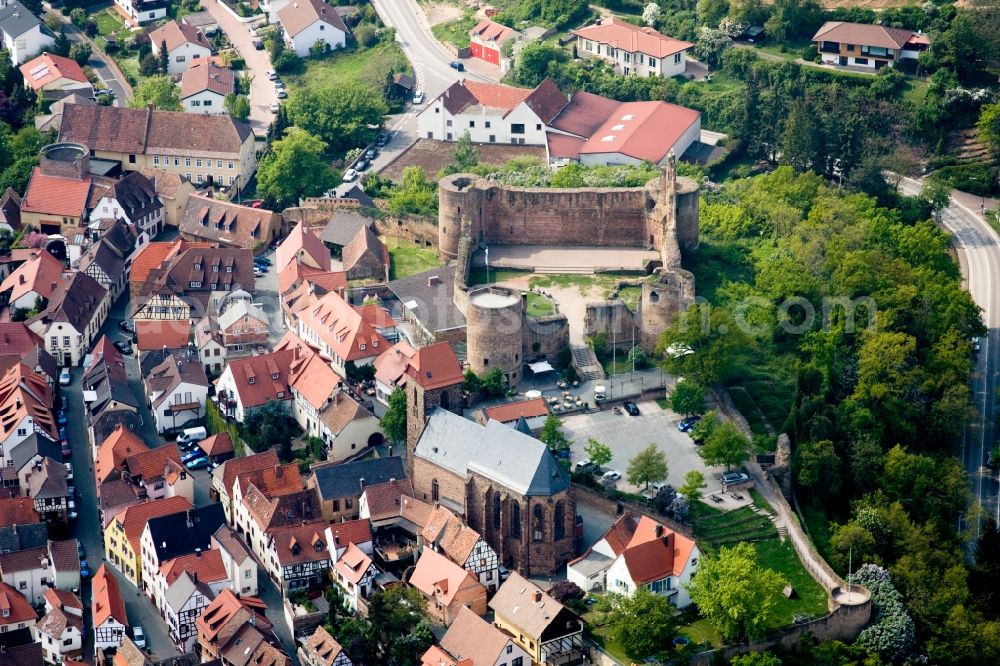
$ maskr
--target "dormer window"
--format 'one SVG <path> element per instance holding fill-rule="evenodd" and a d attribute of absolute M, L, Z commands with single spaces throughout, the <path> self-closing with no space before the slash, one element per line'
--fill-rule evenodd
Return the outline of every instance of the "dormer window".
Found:
<path fill-rule="evenodd" d="M 366 345 L 363 343 L 361 343 L 359 347 L 361 348 L 359 349 L 363 351 L 366 349 Z"/>
<path fill-rule="evenodd" d="M 285 394 L 284 393 L 283 391 L 279 391 L 278 393 L 277 391 L 276 397 L 279 399 L 283 399 Z"/>
<path fill-rule="evenodd" d="M 231 266 L 227 266 L 226 268 L 226 272 L 228 273 L 232 273 L 233 271 L 233 267 Z"/>
<path fill-rule="evenodd" d="M 279 377 L 279 373 L 275 372 L 277 373 L 272 373 L 271 377 L 272 377 L 273 380 L 277 380 Z"/>
<path fill-rule="evenodd" d="M 9 617 L 10 613 L 9 609 L 4 608 L 2 612 L 2 616 L 6 618 Z"/>
<path fill-rule="evenodd" d="M 374 347 L 378 347 L 378 340 L 373 340 L 372 342 L 372 346 Z"/>
<path fill-rule="evenodd" d="M 248 384 L 252 384 L 251 385 L 255 383 L 255 379 L 254 377 L 250 377 L 249 379 L 248 377 Z"/>
<path fill-rule="evenodd" d="M 190 283 L 190 287 L 193 288 L 200 288 L 202 285 L 201 281 L 191 281 Z"/>
<path fill-rule="evenodd" d="M 194 264 L 194 270 L 201 270 L 202 268 L 202 264 L 199 262 Z"/>

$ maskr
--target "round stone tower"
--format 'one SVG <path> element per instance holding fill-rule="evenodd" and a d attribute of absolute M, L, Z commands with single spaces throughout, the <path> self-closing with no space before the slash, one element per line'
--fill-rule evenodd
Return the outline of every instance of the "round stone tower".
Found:
<path fill-rule="evenodd" d="M 699 187 L 697 182 L 687 177 L 678 177 L 676 183 L 676 232 L 678 244 L 683 251 L 692 251 L 697 249 L 699 245 Z"/>
<path fill-rule="evenodd" d="M 457 259 L 459 253 L 460 240 L 464 233 L 470 238 L 474 237 L 478 230 L 479 198 L 480 189 L 473 187 L 478 177 L 472 174 L 463 174 L 459 173 L 446 177 L 439 182 L 439 255 L 443 260 Z"/>
<path fill-rule="evenodd" d="M 67 142 L 50 144 L 41 148 L 39 155 L 39 164 L 40 170 L 44 175 L 79 180 L 87 176 L 89 169 L 89 151 L 87 147 L 80 144 Z"/>
<path fill-rule="evenodd" d="M 639 306 L 639 321 L 640 345 L 647 354 L 654 354 L 662 331 L 670 327 L 693 301 L 695 294 L 695 285 L 694 276 L 686 270 L 677 269 L 662 272 L 656 281 L 646 282 L 642 285 Z"/>
<path fill-rule="evenodd" d="M 476 374 L 481 376 L 496 368 L 500 368 L 512 386 L 517 385 L 522 377 L 523 361 L 521 357 L 524 319 L 522 299 L 520 293 L 500 287 L 492 286 L 473 291 L 469 294 L 466 312 L 467 330 L 467 356 L 470 367 Z"/>

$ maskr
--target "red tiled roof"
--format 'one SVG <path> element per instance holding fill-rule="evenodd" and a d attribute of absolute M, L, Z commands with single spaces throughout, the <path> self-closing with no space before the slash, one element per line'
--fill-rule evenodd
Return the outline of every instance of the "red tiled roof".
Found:
<path fill-rule="evenodd" d="M 42 339 L 28 328 L 24 322 L 0 322 L 0 356 L 15 356 L 19 358 L 43 344 Z"/>
<path fill-rule="evenodd" d="M 379 484 L 368 486 L 363 493 L 371 520 L 379 520 L 392 517 L 399 517 L 402 497 L 414 497 L 414 491 L 412 483 L 409 479 L 401 479 Z"/>
<path fill-rule="evenodd" d="M 332 349 L 343 362 L 375 356 L 389 346 L 385 339 L 370 325 L 337 293 L 330 292 L 310 305 L 299 313 L 300 322 L 311 330 Z"/>
<path fill-rule="evenodd" d="M 114 470 L 122 471 L 126 458 L 150 449 L 135 433 L 120 425 L 116 429 L 99 447 L 95 462 L 95 475 L 98 486 L 104 483 L 111 475 Z"/>
<path fill-rule="evenodd" d="M 8 625 L 35 620 L 39 617 L 24 595 L 6 583 L 0 581 L 0 608 L 3 612 L 3 616 L 0 620 L 0 625 Z"/>
<path fill-rule="evenodd" d="M 123 599 L 115 576 L 111 573 L 107 564 L 100 564 L 93 577 L 92 590 L 92 606 L 94 627 L 101 627 L 109 618 L 113 618 L 123 625 L 128 626 L 128 620 Z"/>
<path fill-rule="evenodd" d="M 204 91 L 210 91 L 224 96 L 235 91 L 234 73 L 231 69 L 217 65 L 210 59 L 199 58 L 197 62 L 192 62 L 191 66 L 182 74 L 181 95 L 182 99 Z"/>
<path fill-rule="evenodd" d="M 0 499 L 0 527 L 8 527 L 16 525 L 21 525 L 39 523 L 40 519 L 39 515 L 35 509 L 33 500 L 28 497 L 13 497 L 9 498 Z"/>
<path fill-rule="evenodd" d="M 226 372 L 232 374 L 237 393 L 244 409 L 263 405 L 272 400 L 292 400 L 289 382 L 290 366 L 295 354 L 294 350 L 282 350 L 275 352 L 228 360 Z M 277 393 L 282 393 L 280 399 Z"/>
<path fill-rule="evenodd" d="M 493 407 L 485 408 L 482 412 L 491 420 L 495 420 L 504 423 L 509 423 L 517 420 L 522 416 L 526 418 L 540 417 L 549 414 L 548 406 L 544 398 L 540 397 L 532 399 L 498 405 Z"/>
<path fill-rule="evenodd" d="M 274 528 L 268 532 L 273 540 L 273 546 L 280 566 L 285 566 L 317 561 L 328 561 L 330 556 L 325 534 L 326 522 L 321 520 L 308 523 Z"/>
<path fill-rule="evenodd" d="M 137 341 L 137 348 L 141 351 L 159 350 L 164 348 L 169 349 L 181 349 L 186 347 L 189 341 L 191 328 L 189 320 L 140 320 L 135 322 Z"/>
<path fill-rule="evenodd" d="M 270 623 L 266 618 L 264 614 L 265 605 L 257 597 L 238 597 L 229 589 L 225 587 L 209 605 L 205 607 L 196 621 L 199 636 L 213 643 L 219 634 L 242 608 L 254 616 L 254 625 L 266 631 L 270 631 Z"/>
<path fill-rule="evenodd" d="M 586 139 L 570 135 L 553 132 L 546 132 L 546 138 L 549 157 L 557 158 L 576 159 L 579 155 L 581 147 L 586 143 Z"/>
<path fill-rule="evenodd" d="M 182 573 L 197 574 L 199 582 L 210 583 L 226 580 L 228 576 L 222 557 L 221 551 L 217 550 L 206 550 L 208 551 L 191 553 L 169 560 L 161 565 L 160 572 L 164 577 L 167 585 L 171 585 Z"/>
<path fill-rule="evenodd" d="M 82 83 L 88 83 L 88 80 L 81 66 L 74 60 L 70 58 L 48 53 L 43 53 L 35 58 L 21 65 L 20 69 L 26 83 L 36 91 L 61 78 L 65 78 Z"/>
<path fill-rule="evenodd" d="M 22 213 L 33 213 L 64 217 L 80 218 L 85 214 L 92 178 L 88 175 L 81 179 L 65 178 L 42 174 L 40 167 L 34 167 L 21 207 Z"/>
<path fill-rule="evenodd" d="M 211 50 L 211 46 L 205 36 L 197 29 L 186 24 L 175 21 L 171 21 L 149 32 L 149 39 L 154 49 L 159 49 L 162 42 L 166 42 L 166 47 L 169 52 L 186 43 L 196 44 Z"/>
<path fill-rule="evenodd" d="M 632 53 L 643 53 L 656 58 L 664 58 L 692 47 L 691 43 L 663 35 L 651 27 L 643 27 L 634 25 L 616 17 L 609 17 L 598 21 L 593 25 L 573 30 L 572 34 L 597 42 L 610 45 L 614 48 Z"/>
<path fill-rule="evenodd" d="M 285 464 L 278 464 L 262 469 L 257 469 L 240 473 L 237 477 L 245 496 L 251 484 L 257 488 L 264 496 L 270 499 L 302 490 L 304 486 L 299 468 L 296 463 L 287 463 Z"/>
<path fill-rule="evenodd" d="M 631 577 L 636 584 L 644 584 L 673 575 L 680 576 L 695 546 L 694 541 L 661 525 L 648 517 L 642 516 L 628 545 L 621 554 Z"/>
<path fill-rule="evenodd" d="M 340 574 L 351 583 L 358 584 L 372 565 L 372 560 L 353 543 L 350 543 L 343 554 L 336 562 L 335 567 Z"/>
<path fill-rule="evenodd" d="M 446 606 L 450 604 L 459 590 L 465 587 L 482 586 L 472 573 L 440 554 L 424 546 L 419 559 L 409 580 L 409 584 L 416 588 L 426 596 Z M 486 591 L 484 587 L 483 592 L 484 599 Z"/>
<path fill-rule="evenodd" d="M 249 456 L 230 459 L 222 465 L 222 486 L 227 494 L 231 493 L 235 482 L 238 475 L 252 471 L 277 466 L 279 462 L 276 451 L 272 448 Z"/>
<path fill-rule="evenodd" d="M 618 109 L 621 103 L 595 94 L 577 90 L 572 96 L 569 102 L 549 124 L 553 128 L 579 137 L 588 138 Z"/>
<path fill-rule="evenodd" d="M 464 381 L 461 365 L 450 344 L 446 342 L 440 342 L 417 349 L 410 361 L 406 372 L 415 382 L 426 390 L 452 385 Z"/>
<path fill-rule="evenodd" d="M 901 49 L 914 34 L 909 30 L 888 27 L 877 25 L 835 21 L 828 21 L 821 26 L 811 41 L 827 41 L 861 45 L 895 49 Z"/>
<path fill-rule="evenodd" d="M 330 271 L 331 265 L 331 255 L 329 250 L 318 236 L 306 227 L 303 223 L 299 222 L 277 248 L 275 254 L 275 268 L 279 273 L 302 256 L 303 254 L 316 264 L 315 268 L 324 271 Z"/>
<path fill-rule="evenodd" d="M 134 454 L 126 458 L 125 465 L 128 469 L 131 479 L 141 478 L 146 481 L 163 477 L 169 461 L 173 461 L 180 467 L 181 456 L 177 443 L 170 443 L 152 449 Z"/>
<path fill-rule="evenodd" d="M 700 119 L 700 112 L 680 106 L 660 101 L 623 103 L 590 137 L 580 150 L 580 154 L 593 154 L 616 153 L 656 164 L 661 162 L 686 131 Z"/>
<path fill-rule="evenodd" d="M 340 522 L 329 525 L 326 529 L 330 543 L 330 549 L 337 548 L 346 548 L 348 544 L 360 544 L 372 541 L 371 522 L 367 519 L 360 519 Z"/>
<path fill-rule="evenodd" d="M 379 329 L 393 328 L 396 324 L 389 312 L 379 305 L 375 304 L 364 304 L 359 306 L 354 306 L 354 309 L 361 315 L 363 320 L 374 328 Z"/>
<path fill-rule="evenodd" d="M 532 89 L 526 89 L 500 84 L 488 83 L 466 80 L 464 85 L 474 96 L 480 105 L 490 108 L 504 109 L 508 111 L 512 110 L 527 99 L 532 94 Z"/>
<path fill-rule="evenodd" d="M 293 0 L 278 11 L 278 19 L 286 33 L 293 37 L 318 21 L 322 21 L 347 34 L 349 31 L 335 8 L 320 0 Z"/>
<path fill-rule="evenodd" d="M 47 299 L 52 295 L 58 285 L 64 267 L 62 263 L 48 252 L 44 250 L 38 250 L 36 254 L 10 274 L 0 285 L 0 292 L 11 290 L 9 301 L 13 302 L 30 292 L 34 292 Z"/>
<path fill-rule="evenodd" d="M 199 446 L 208 456 L 218 456 L 234 452 L 234 447 L 230 435 L 226 432 L 222 432 L 211 436 L 199 442 Z"/>
<path fill-rule="evenodd" d="M 484 19 L 469 31 L 469 36 L 484 42 L 492 41 L 498 44 L 502 44 L 516 33 L 513 29 L 501 24 L 492 21 L 488 19 Z"/>
<path fill-rule="evenodd" d="M 69 591 L 56 588 L 47 588 L 43 595 L 46 601 L 52 606 L 58 608 L 69 608 L 83 610 L 83 604 L 76 595 Z"/>

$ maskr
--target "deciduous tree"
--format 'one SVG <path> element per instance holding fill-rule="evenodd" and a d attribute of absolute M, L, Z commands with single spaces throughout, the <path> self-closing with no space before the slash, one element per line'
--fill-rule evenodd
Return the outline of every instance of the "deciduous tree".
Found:
<path fill-rule="evenodd" d="M 608 615 L 608 629 L 615 640 L 620 643 L 628 655 L 634 659 L 639 660 L 665 650 L 676 632 L 677 623 L 673 609 L 666 597 L 654 593 L 644 586 L 638 586 L 631 596 L 611 594 L 611 611 Z"/>
<path fill-rule="evenodd" d="M 297 204 L 300 198 L 320 195 L 336 183 L 336 173 L 329 167 L 324 159 L 325 145 L 322 140 L 297 127 L 287 129 L 285 136 L 272 144 L 272 151 L 263 158 L 258 169 L 258 192 L 281 207 Z"/>
<path fill-rule="evenodd" d="M 151 103 L 155 109 L 163 111 L 181 111 L 180 94 L 179 88 L 169 77 L 161 75 L 148 78 L 141 82 L 134 90 L 134 96 L 131 106 L 135 108 L 144 108 Z"/>
<path fill-rule="evenodd" d="M 750 454 L 750 441 L 736 426 L 729 421 L 723 421 L 711 429 L 711 433 L 700 448 L 698 452 L 707 465 L 725 465 L 728 470 L 735 466 L 740 465 L 748 459 Z"/>
<path fill-rule="evenodd" d="M 394 442 L 404 442 L 407 434 L 407 400 L 405 392 L 401 388 L 397 388 L 390 395 L 388 399 L 388 409 L 380 419 L 379 423 L 386 437 Z"/>
<path fill-rule="evenodd" d="M 634 456 L 627 467 L 627 477 L 630 484 L 647 488 L 650 483 L 664 481 L 668 474 L 668 467 L 665 453 L 654 444 L 650 444 Z"/>
<path fill-rule="evenodd" d="M 590 461 L 600 468 L 608 464 L 613 459 L 613 452 L 609 447 L 591 437 L 585 447 L 585 451 Z"/>
<path fill-rule="evenodd" d="M 698 470 L 691 470 L 684 475 L 685 482 L 677 491 L 686 499 L 689 504 L 693 503 L 702 497 L 702 491 L 706 486 L 704 474 Z"/>
<path fill-rule="evenodd" d="M 676 413 L 687 416 L 704 412 L 706 391 L 703 387 L 689 380 L 683 380 L 678 382 L 670 396 L 670 405 L 672 410 Z"/>
<path fill-rule="evenodd" d="M 546 419 L 539 435 L 539 440 L 546 444 L 549 449 L 553 451 L 557 451 L 567 449 L 570 445 L 569 441 L 561 429 L 562 424 L 562 420 L 554 415 L 549 415 Z"/>
<path fill-rule="evenodd" d="M 371 88 L 358 83 L 334 84 L 311 83 L 299 88 L 293 92 L 288 101 L 287 108 L 292 123 L 325 141 L 331 153 L 339 155 L 353 147 L 369 145 L 377 135 L 388 109 L 380 90 Z"/>

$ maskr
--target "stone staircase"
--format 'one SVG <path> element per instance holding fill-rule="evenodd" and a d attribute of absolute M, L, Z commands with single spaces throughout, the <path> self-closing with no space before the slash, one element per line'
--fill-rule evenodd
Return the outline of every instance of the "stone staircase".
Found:
<path fill-rule="evenodd" d="M 592 349 L 588 346 L 584 345 L 571 345 L 573 363 L 576 368 L 581 381 L 593 381 L 605 379 L 605 374 L 603 369 Z"/>
<path fill-rule="evenodd" d="M 765 509 L 757 506 L 754 502 L 748 505 L 753 512 L 759 515 L 765 516 L 773 523 L 774 523 L 779 537 L 781 541 L 785 541 L 788 536 L 788 530 L 787 526 L 779 522 L 780 519 L 778 515 L 769 512 Z"/>

